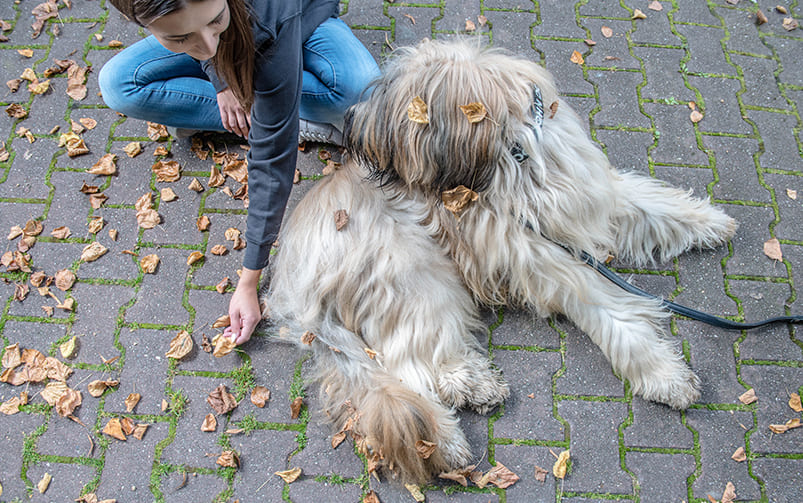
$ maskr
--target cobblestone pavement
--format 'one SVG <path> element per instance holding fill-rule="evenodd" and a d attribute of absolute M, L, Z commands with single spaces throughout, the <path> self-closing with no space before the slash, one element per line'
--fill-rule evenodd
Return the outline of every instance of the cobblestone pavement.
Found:
<path fill-rule="evenodd" d="M 306 387 L 310 361 L 293 349 L 258 336 L 238 351 L 217 359 L 200 348 L 204 336 L 214 337 L 213 321 L 225 313 L 233 286 L 218 294 L 215 287 L 225 277 L 235 279 L 242 255 L 224 235 L 229 227 L 245 230 L 243 202 L 231 197 L 241 185 L 229 176 L 224 187 L 208 187 L 212 158 L 201 160 L 184 140 L 151 141 L 145 122 L 125 118 L 104 107 L 98 93 L 97 70 L 120 49 L 146 35 L 101 0 L 59 0 L 58 14 L 32 39 L 32 10 L 41 0 L 4 0 L 0 5 L 4 41 L 0 45 L 3 79 L 15 79 L 30 67 L 41 81 L 56 59 L 72 58 L 80 69 L 91 65 L 85 99 L 68 97 L 68 73 L 52 75 L 48 92 L 37 96 L 23 86 L 0 97 L 4 109 L 20 104 L 27 118 L 0 118 L 4 150 L 0 162 L 0 229 L 44 227 L 27 253 L 31 272 L 0 266 L 0 336 L 3 347 L 15 344 L 65 362 L 73 372 L 65 382 L 83 396 L 70 421 L 44 399 L 44 383 L 0 384 L 0 399 L 8 410 L 25 390 L 29 399 L 15 415 L 0 414 L 2 501 L 72 501 L 87 493 L 124 502 L 360 501 L 373 489 L 383 503 L 414 501 L 405 488 L 369 477 L 350 440 L 332 450 L 330 432 L 315 418 L 315 391 Z M 739 319 L 754 320 L 803 310 L 797 291 L 803 269 L 803 122 L 803 32 L 782 22 L 802 17 L 798 1 L 780 0 L 605 0 L 481 0 L 416 2 L 353 0 L 342 2 L 342 17 L 378 59 L 392 47 L 466 32 L 469 19 L 482 39 L 544 64 L 556 77 L 567 101 L 587 120 L 591 134 L 618 168 L 639 170 L 709 197 L 742 224 L 731 244 L 716 250 L 690 253 L 653 269 L 618 267 L 638 285 L 687 305 Z M 701 401 L 683 413 L 635 398 L 586 336 L 562 319 L 538 320 L 521 311 L 486 312 L 489 351 L 511 385 L 511 399 L 489 416 L 461 414 L 481 471 L 501 462 L 521 478 L 507 489 L 441 482 L 422 488 L 428 502 L 631 501 L 649 502 L 718 502 L 730 481 L 739 501 L 800 502 L 803 498 L 803 428 L 775 434 L 768 427 L 802 417 L 788 403 L 791 394 L 803 391 L 803 341 L 798 328 L 783 325 L 747 332 L 724 331 L 673 316 L 670 328 L 704 385 Z M 300 154 L 294 202 L 323 174 L 326 147 L 313 144 Z M 241 401 L 233 411 L 218 415 L 215 432 L 200 431 L 206 415 L 214 412 L 205 398 L 222 383 Z M 58 139 L 80 120 L 92 127 L 80 133 L 90 153 L 70 158 Z M 78 278 L 69 290 L 49 287 L 54 296 L 42 296 L 32 283 L 66 268 Z M 148 192 L 163 223 L 152 229 L 138 229 L 135 203 Z M 111 420 L 149 425 L 143 436 L 122 441 L 101 432 Z M 192 334 L 194 350 L 178 362 L 165 356 L 170 342 L 182 329 Z M 160 182 L 150 168 L 161 157 L 180 163 L 181 179 L 175 182 Z M 115 175 L 96 175 L 87 172 L 106 153 L 117 154 Z M 569 474 L 561 481 L 552 476 L 554 454 L 571 451 Z M 272 397 L 263 409 L 248 400 L 255 384 L 269 388 Z M 80 260 L 84 247 L 97 241 L 109 251 L 93 262 Z M 239 469 L 215 464 L 220 453 L 234 450 L 240 458 Z M 96 380 L 119 380 L 99 397 L 91 396 L 87 385 Z M 153 253 L 162 259 L 154 274 L 145 274 L 138 260 Z M 215 150 L 244 153 L 230 138 L 212 137 Z M 781 262 L 765 256 L 763 243 L 774 238 L 780 242 Z M 299 467 L 303 474 L 288 485 L 273 472 Z M 108 197 L 100 206 L 80 190 L 85 183 Z M 25 235 L 4 241 L 2 253 L 24 247 Z M 122 151 L 130 142 L 141 142 L 144 151 L 133 159 Z M 299 396 L 306 404 L 292 420 L 290 404 Z M 60 349 L 77 336 L 75 353 L 65 358 Z M 759 400 L 744 405 L 738 397 L 751 388 Z M 534 478 L 536 465 L 550 471 L 543 483 Z M 53 477 L 43 495 L 38 486 L 46 473 Z M 125 401 L 134 392 L 142 397 L 132 410 Z M 197 251 L 206 258 L 188 266 L 187 257 Z M 201 232 L 195 221 L 205 215 L 211 223 Z M 206 189 L 198 193 L 187 187 L 194 178 Z M 87 227 L 98 216 L 104 221 L 101 231 Z M 221 243 L 230 249 L 224 256 L 211 253 Z M 694 103 L 703 119 L 691 121 Z M 69 226 L 70 236 L 51 232 Z M 170 153 L 154 158 L 158 146 Z M 160 190 L 173 189 L 176 201 Z M 23 284 L 31 290 L 21 302 Z M 743 462 L 731 457 L 743 449 Z M 757 12 L 768 18 L 757 26 Z"/>

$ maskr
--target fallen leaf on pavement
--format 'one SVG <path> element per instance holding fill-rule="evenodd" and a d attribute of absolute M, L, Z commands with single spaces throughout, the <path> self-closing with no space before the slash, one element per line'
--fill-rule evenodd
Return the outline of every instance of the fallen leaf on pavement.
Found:
<path fill-rule="evenodd" d="M 97 241 L 96 241 L 84 247 L 80 259 L 86 262 L 91 262 L 96 260 L 106 253 L 108 249 Z"/>
<path fill-rule="evenodd" d="M 739 396 L 739 401 L 745 404 L 750 404 L 756 402 L 758 399 L 755 392 L 755 388 L 751 388 Z"/>
<path fill-rule="evenodd" d="M 303 403 L 303 397 L 298 397 L 293 400 L 290 407 L 291 409 L 291 419 L 298 419 Z"/>
<path fill-rule="evenodd" d="M 132 412 L 141 399 L 141 394 L 137 393 L 130 393 L 124 401 L 126 408 L 127 412 Z"/>
<path fill-rule="evenodd" d="M 216 389 L 210 392 L 206 400 L 209 405 L 214 409 L 217 414 L 223 414 L 232 410 L 237 406 L 237 403 L 235 397 L 227 391 L 225 385 L 220 384 Z"/>
<path fill-rule="evenodd" d="M 288 470 L 274 472 L 274 474 L 279 476 L 288 484 L 293 482 L 298 479 L 302 472 L 300 468 L 296 467 Z"/>
<path fill-rule="evenodd" d="M 115 162 L 117 155 L 112 153 L 107 153 L 100 158 L 92 167 L 87 170 L 88 173 L 96 175 L 112 175 L 116 173 L 117 169 Z"/>
<path fill-rule="evenodd" d="M 205 417 L 200 429 L 205 432 L 214 432 L 217 426 L 217 422 L 215 416 L 209 412 Z"/>
<path fill-rule="evenodd" d="M 185 330 L 181 330 L 170 342 L 169 350 L 167 351 L 166 356 L 170 358 L 180 359 L 189 354 L 193 347 L 193 341 L 189 333 Z"/>
<path fill-rule="evenodd" d="M 778 239 L 772 238 L 764 243 L 763 248 L 764 254 L 773 260 L 782 261 L 782 253 Z"/>
<path fill-rule="evenodd" d="M 140 265 L 144 273 L 150 274 L 154 274 L 159 263 L 161 259 L 155 254 L 150 254 L 143 257 L 140 261 Z"/>
<path fill-rule="evenodd" d="M 126 436 L 123 432 L 121 422 L 119 418 L 111 418 L 101 432 L 103 433 L 117 439 L 124 441 L 126 440 Z"/>
<path fill-rule="evenodd" d="M 570 459 L 570 452 L 571 451 L 567 450 L 560 453 L 556 461 L 553 466 L 553 475 L 557 478 L 561 479 L 565 478 L 567 471 L 567 466 Z"/>

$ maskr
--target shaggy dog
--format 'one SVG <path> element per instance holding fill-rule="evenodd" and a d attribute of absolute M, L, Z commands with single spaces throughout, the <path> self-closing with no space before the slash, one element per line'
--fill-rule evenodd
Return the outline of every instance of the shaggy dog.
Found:
<path fill-rule="evenodd" d="M 523 307 L 543 316 L 563 312 L 600 347 L 618 375 L 628 380 L 635 394 L 682 410 L 699 398 L 699 381 L 665 332 L 666 313 L 658 301 L 624 292 L 579 259 L 582 250 L 603 261 L 609 255 L 638 264 L 664 261 L 694 247 L 712 247 L 726 242 L 736 231 L 735 221 L 706 202 L 641 174 L 617 172 L 588 135 L 577 115 L 559 98 L 550 74 L 537 64 L 495 49 L 483 49 L 465 42 L 425 41 L 416 47 L 394 51 L 367 101 L 354 105 L 347 119 L 347 157 L 342 167 L 316 185 L 298 205 L 283 228 L 267 301 L 269 316 L 284 335 L 312 347 L 324 412 L 335 428 L 350 432 L 373 466 L 385 466 L 405 482 L 421 482 L 440 472 L 468 465 L 472 457 L 454 409 L 467 407 L 484 414 L 507 398 L 509 389 L 478 343 L 476 335 L 488 329 L 479 322 L 478 305 Z"/>

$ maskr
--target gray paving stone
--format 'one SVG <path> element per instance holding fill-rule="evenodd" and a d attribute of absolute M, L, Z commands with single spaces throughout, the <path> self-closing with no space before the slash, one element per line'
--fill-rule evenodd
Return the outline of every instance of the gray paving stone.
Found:
<path fill-rule="evenodd" d="M 626 404 L 609 402 L 561 401 L 558 405 L 558 414 L 569 423 L 571 439 L 571 456 L 572 464 L 571 475 L 566 478 L 564 487 L 566 491 L 607 493 L 614 494 L 631 494 L 632 484 L 630 476 L 621 469 L 618 450 L 618 429 L 627 416 Z"/>
<path fill-rule="evenodd" d="M 658 44 L 664 46 L 681 46 L 681 41 L 673 32 L 669 20 L 668 13 L 673 7 L 672 2 L 665 1 L 661 3 L 663 7 L 663 11 L 655 11 L 651 9 L 642 9 L 646 15 L 646 19 L 642 19 L 634 23 L 635 28 L 631 36 L 633 42 L 647 44 Z"/>
<path fill-rule="evenodd" d="M 721 314 L 737 314 L 736 305 L 726 294 L 715 287 L 724 284 L 721 271 L 716 266 L 729 251 L 725 248 L 721 247 L 713 250 L 692 250 L 678 257 L 680 272 L 679 278 L 685 289 L 675 298 L 680 304 L 693 305 L 698 309 Z M 728 211 L 729 215 L 734 216 L 733 212 Z"/>
<path fill-rule="evenodd" d="M 671 13 L 672 18 L 675 23 L 675 28 L 679 30 L 681 28 L 680 23 L 689 23 L 716 26 L 721 26 L 721 20 L 713 15 L 713 7 L 706 3 L 690 2 L 685 2 L 678 5 L 678 8 Z"/>
<path fill-rule="evenodd" d="M 615 2 L 591 2 L 580 5 L 578 11 L 581 17 L 582 16 L 629 18 L 631 14 L 622 4 Z"/>
<path fill-rule="evenodd" d="M 681 67 L 681 62 L 686 55 L 685 51 L 665 48 L 643 47 L 634 47 L 633 52 L 643 63 L 643 70 L 646 75 L 646 84 L 640 90 L 640 96 L 644 99 L 657 99 L 676 100 L 682 102 L 694 101 L 696 99 L 694 94 L 685 83 L 683 77 L 678 71 Z"/>
<path fill-rule="evenodd" d="M 188 250 L 174 249 L 162 249 L 159 254 L 160 262 L 158 274 L 148 274 L 143 277 L 140 289 L 135 303 L 125 311 L 125 322 L 156 323 L 174 325 L 182 325 L 188 322 L 189 314 L 183 305 L 183 297 L 186 272 L 189 268 L 186 264 L 186 259 L 190 254 Z"/>
<path fill-rule="evenodd" d="M 733 346 L 740 335 L 737 331 L 729 331 L 708 326 L 698 322 L 682 320 L 677 320 L 678 331 L 683 338 L 689 341 L 691 356 L 691 367 L 700 379 L 702 395 L 698 403 L 731 403 L 734 396 L 738 397 L 744 390 L 737 378 Z"/>
<path fill-rule="evenodd" d="M 532 59 L 537 59 L 537 54 L 532 51 L 532 42 L 529 35 L 529 26 L 537 21 L 535 15 L 525 15 L 517 12 L 517 13 L 495 11 L 490 11 L 486 9 L 484 12 L 492 29 L 490 33 L 491 38 L 490 42 L 497 47 L 503 47 L 516 53 Z"/>
<path fill-rule="evenodd" d="M 613 166 L 622 171 L 639 171 L 643 173 L 648 172 L 648 161 L 647 157 L 648 149 L 654 142 L 652 133 L 629 131 L 596 130 L 596 139 L 603 144 L 609 160 Z"/>
<path fill-rule="evenodd" d="M 720 498 L 727 482 L 732 482 L 737 489 L 737 493 L 741 499 L 757 499 L 760 495 L 758 483 L 750 477 L 748 463 L 735 463 L 730 456 L 740 447 L 744 447 L 745 434 L 752 424 L 752 415 L 744 412 L 722 411 L 699 409 L 691 409 L 686 412 L 689 427 L 698 432 L 700 448 L 700 461 L 702 469 L 700 476 L 692 482 L 692 493 L 694 498 L 706 498 L 708 494 Z"/>
<path fill-rule="evenodd" d="M 693 124 L 689 119 L 689 108 L 685 105 L 668 105 L 649 103 L 643 103 L 643 109 L 646 114 L 653 119 L 655 127 L 660 134 L 656 147 L 651 153 L 652 159 L 657 163 L 675 165 L 679 164 L 708 165 L 708 158 L 697 145 Z"/>
<path fill-rule="evenodd" d="M 693 449 L 693 434 L 682 424 L 680 412 L 672 410 L 667 406 L 635 397 L 632 403 L 633 423 L 624 430 L 624 444 L 628 447 L 678 449 Z M 628 466 L 632 468 L 632 464 L 628 462 Z"/>
<path fill-rule="evenodd" d="M 725 209 L 727 213 L 739 222 L 739 228 L 731 243 L 733 250 L 733 256 L 729 258 L 725 266 L 726 274 L 768 277 L 786 277 L 786 270 L 774 261 L 765 256 L 763 252 L 763 243 L 771 238 L 769 231 L 769 224 L 774 221 L 774 214 L 771 208 L 741 206 L 737 205 L 728 205 Z"/>
<path fill-rule="evenodd" d="M 503 415 L 493 423 L 493 434 L 496 438 L 563 441 L 565 437 L 564 425 L 553 416 L 552 377 L 560 368 L 561 363 L 559 354 L 548 352 L 511 351 L 497 350 L 494 353 L 494 363 L 503 369 L 505 378 L 510 386 L 510 396 L 504 405 Z"/>
<path fill-rule="evenodd" d="M 116 439 L 112 439 L 109 447 L 106 451 L 101 478 L 103 482 L 102 489 L 104 493 L 112 494 L 119 503 L 149 501 L 154 498 L 149 488 L 151 475 L 151 470 L 154 460 L 154 451 L 158 443 L 168 437 L 168 425 L 164 423 L 155 423 L 148 427 L 142 441 L 131 437 L 125 442 Z M 140 420 L 134 423 L 141 424 Z"/>
<path fill-rule="evenodd" d="M 94 467 L 70 463 L 43 462 L 29 467 L 27 475 L 29 479 L 34 485 L 33 492 L 26 500 L 30 502 L 47 503 L 63 499 L 68 501 L 76 499 L 81 495 L 85 486 L 90 483 L 97 474 Z M 36 489 L 36 485 L 46 473 L 50 474 L 52 478 L 44 495 Z"/>
<path fill-rule="evenodd" d="M 341 484 L 334 484 L 326 482 L 319 482 L 309 479 L 299 480 L 290 485 L 289 493 L 290 501 L 296 502 L 315 501 L 358 501 L 362 493 L 361 489 L 358 485 L 349 483 Z"/>
<path fill-rule="evenodd" d="M 111 393 L 107 393 L 104 408 L 106 412 L 117 413 L 126 413 L 125 400 L 130 393 L 139 393 L 142 397 L 133 411 L 138 414 L 162 414 L 161 403 L 163 399 L 169 400 L 165 388 L 169 360 L 165 355 L 169 347 L 169 342 L 177 333 L 168 331 L 143 329 L 133 330 L 123 327 L 120 331 L 118 342 L 125 350 L 125 365 L 117 378 L 121 383 Z M 177 368 L 183 369 L 180 363 Z"/>
<path fill-rule="evenodd" d="M 743 201 L 748 200 L 763 202 L 767 203 L 771 201 L 769 192 L 761 185 L 755 169 L 754 153 L 758 152 L 759 146 L 755 140 L 748 138 L 736 138 L 724 136 L 703 135 L 703 143 L 706 148 L 711 150 L 716 158 L 716 170 L 720 181 L 714 185 L 713 194 L 716 199 Z"/>
<path fill-rule="evenodd" d="M 784 114 L 754 110 L 750 110 L 746 112 L 750 119 L 755 122 L 759 132 L 764 142 L 765 152 L 759 159 L 761 168 L 799 172 L 803 170 L 803 160 L 798 153 L 791 149 L 781 147 L 795 141 L 794 129 L 797 125 L 797 119 L 793 116 Z"/>
<path fill-rule="evenodd" d="M 640 72 L 614 71 L 595 71 L 589 71 L 589 79 L 597 85 L 601 110 L 593 116 L 595 125 L 601 126 L 647 128 L 651 126 L 649 117 L 639 113 L 637 90 L 637 86 L 642 83 L 644 77 Z"/>
<path fill-rule="evenodd" d="M 703 101 L 697 104 L 705 117 L 697 124 L 700 130 L 706 132 L 741 134 L 751 134 L 753 130 L 752 126 L 743 120 L 737 97 L 742 85 L 738 80 L 714 78 L 708 77 L 704 78 L 689 76 L 688 80 L 690 85 L 701 93 Z M 720 96 L 728 96 L 727 100 Z M 722 92 L 724 87 L 726 91 Z"/>
<path fill-rule="evenodd" d="M 565 371 L 556 381 L 556 392 L 560 394 L 620 397 L 624 395 L 623 382 L 615 376 L 610 364 L 600 349 L 592 342 L 588 336 L 574 328 L 567 331 L 565 361 Z"/>
<path fill-rule="evenodd" d="M 234 484 L 234 490 L 231 500 L 252 501 L 280 501 L 285 483 L 273 473 L 287 469 L 287 456 L 298 448 L 295 432 L 289 431 L 263 430 L 256 430 L 247 435 L 236 435 L 231 438 L 232 446 L 239 454 L 241 465 L 236 474 Z"/>
<path fill-rule="evenodd" d="M 800 413 L 792 410 L 788 404 L 790 393 L 800 393 L 800 388 L 803 383 L 803 369 L 791 367 L 770 365 L 763 366 L 755 365 L 742 365 L 742 376 L 746 385 L 754 389 L 758 398 L 756 405 L 756 430 L 749 438 L 750 444 L 754 452 L 761 453 L 774 453 L 797 454 L 803 453 L 803 444 L 801 440 L 800 430 L 791 430 L 783 434 L 773 434 L 769 429 L 769 424 L 776 424 L 781 425 L 794 418 L 800 418 Z"/>
<path fill-rule="evenodd" d="M 52 141 L 48 139 L 38 139 L 32 144 L 25 138 L 15 137 L 12 141 L 9 151 L 14 150 L 17 154 L 14 163 L 9 167 L 8 174 L 4 181 L 0 186 L 0 197 L 28 199 L 47 199 L 50 189 L 46 183 L 46 177 L 55 149 L 55 144 L 47 145 Z M 24 120 L 21 125 L 28 127 Z"/>
<path fill-rule="evenodd" d="M 40 323 L 24 321 L 7 321 L 3 331 L 3 336 L 12 344 L 19 343 L 21 349 L 24 348 L 35 349 L 47 355 L 50 353 L 50 349 L 54 347 L 56 342 L 63 338 L 67 333 L 68 327 L 64 324 L 58 323 Z"/>
<path fill-rule="evenodd" d="M 682 25 L 676 24 L 675 27 L 678 33 L 685 38 L 689 48 L 687 61 L 685 62 L 686 70 L 690 73 L 714 75 L 738 75 L 734 65 L 728 62 L 727 55 L 722 49 L 723 40 L 726 36 L 726 32 L 718 26 L 708 26 Z M 714 24 L 720 25 L 717 19 Z"/>
<path fill-rule="evenodd" d="M 631 452 L 625 454 L 625 462 L 629 470 L 633 472 L 639 482 L 639 495 L 642 501 L 684 501 L 687 496 L 686 480 L 695 471 L 695 461 L 691 455 Z"/>
<path fill-rule="evenodd" d="M 59 416 L 55 411 L 51 412 L 46 431 L 37 440 L 36 450 L 38 454 L 76 458 L 97 458 L 102 454 L 98 446 L 98 439 L 93 429 L 98 417 L 98 400 L 89 395 L 86 387 L 87 381 L 93 373 L 82 369 L 75 369 L 74 373 L 67 379 L 67 385 L 81 393 L 82 397 L 82 404 L 74 410 L 73 414 L 83 425 L 68 418 Z M 36 397 L 30 403 L 44 403 L 43 399 Z"/>
<path fill-rule="evenodd" d="M 560 345 L 560 334 L 550 326 L 547 319 L 539 318 L 533 313 L 521 310 L 509 310 L 503 313 L 503 322 L 493 330 L 492 339 L 494 345 L 503 346 L 535 346 L 546 349 L 558 349 Z"/>
<path fill-rule="evenodd" d="M 725 44 L 727 50 L 760 55 L 771 56 L 769 49 L 762 43 L 759 35 L 759 31 L 754 23 L 750 21 L 749 13 L 745 10 L 731 8 L 725 4 L 725 0 L 718 0 L 718 3 L 725 6 L 718 6 L 714 10 L 715 15 L 721 18 L 726 29 L 728 37 Z M 749 22 L 744 22 L 746 18 Z"/>
<path fill-rule="evenodd" d="M 803 483 L 803 473 L 800 469 L 801 459 L 758 459 L 753 462 L 753 473 L 763 481 L 768 495 L 768 501 L 775 503 L 794 503 L 799 497 L 799 489 Z M 737 489 L 737 495 L 739 495 L 738 488 Z"/>
<path fill-rule="evenodd" d="M 24 442 L 26 438 L 35 434 L 38 428 L 45 424 L 46 420 L 45 415 L 25 412 L 21 412 L 13 415 L 0 414 L 0 449 L 9 455 L 4 456 L 4 466 L 0 481 L 3 486 L 3 495 L 8 502 L 17 499 L 27 502 L 28 498 L 26 486 L 26 481 L 22 478 L 23 462 L 22 456 L 17 454 L 23 451 Z M 12 396 L 19 396 L 19 390 L 9 390 L 5 387 L 0 393 L 0 397 L 4 401 Z M 34 485 L 39 479 L 33 481 Z"/>
<path fill-rule="evenodd" d="M 594 95 L 593 85 L 584 79 L 582 68 L 578 65 L 567 63 L 574 50 L 584 52 L 588 47 L 582 42 L 573 42 L 557 41 L 546 39 L 535 38 L 535 49 L 543 56 L 542 63 L 554 76 L 559 92 L 566 94 L 575 94 Z M 578 36 L 584 38 L 584 33 Z"/>
<path fill-rule="evenodd" d="M 803 178 L 796 176 L 777 175 L 767 174 L 764 181 L 774 190 L 777 204 L 780 214 L 780 222 L 775 227 L 775 235 L 778 239 L 785 240 L 799 241 L 803 240 L 803 234 L 794 223 L 800 221 L 803 214 L 803 206 L 799 200 L 789 197 L 787 190 L 803 193 Z"/>
<path fill-rule="evenodd" d="M 587 37 L 584 31 L 576 24 L 576 14 L 574 10 L 574 6 L 569 2 L 563 2 L 559 0 L 547 0 L 538 2 L 540 13 L 540 23 L 533 27 L 532 32 L 536 39 L 544 37 L 577 38 L 581 40 Z M 516 2 L 516 6 L 520 6 L 523 2 Z"/>
<path fill-rule="evenodd" d="M 561 481 L 552 476 L 552 467 L 555 461 L 549 447 L 518 445 L 496 445 L 495 450 L 495 460 L 501 463 L 519 476 L 520 480 L 506 490 L 507 501 L 551 501 L 555 499 L 556 488 L 561 486 Z M 535 466 L 543 468 L 549 472 L 545 482 L 538 482 L 535 477 Z M 559 447 L 551 448 L 554 453 L 560 453 L 563 449 Z"/>
<path fill-rule="evenodd" d="M 778 64 L 775 60 L 732 54 L 731 58 L 732 62 L 741 68 L 745 81 L 745 91 L 740 97 L 745 105 L 765 107 L 776 109 L 788 109 L 789 105 L 780 92 L 774 75 L 778 72 Z"/>
<path fill-rule="evenodd" d="M 183 485 L 184 477 L 180 475 L 172 475 L 168 477 L 162 477 L 162 484 L 160 489 L 163 494 L 166 501 L 175 501 L 198 502 L 215 501 L 216 497 L 228 489 L 228 485 L 225 479 L 213 474 L 209 475 L 193 472 L 189 472 L 186 478 L 186 484 Z"/>

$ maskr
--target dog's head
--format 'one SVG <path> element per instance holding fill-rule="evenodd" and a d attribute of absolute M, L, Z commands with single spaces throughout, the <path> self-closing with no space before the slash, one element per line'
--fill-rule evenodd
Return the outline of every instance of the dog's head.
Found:
<path fill-rule="evenodd" d="M 498 49 L 482 48 L 475 42 L 461 41 L 425 41 L 417 46 L 398 49 L 387 59 L 382 76 L 374 84 L 369 98 L 351 108 L 346 121 L 347 148 L 351 156 L 368 167 L 375 176 L 385 181 L 436 193 L 462 185 L 479 192 L 488 186 L 495 172 L 509 162 L 518 162 L 517 157 L 531 155 L 536 147 L 538 133 L 537 114 L 533 113 L 534 92 L 548 106 L 558 98 L 554 85 L 547 71 L 536 64 Z"/>

